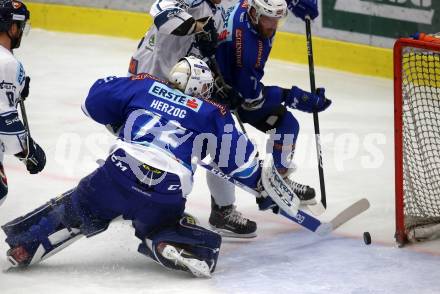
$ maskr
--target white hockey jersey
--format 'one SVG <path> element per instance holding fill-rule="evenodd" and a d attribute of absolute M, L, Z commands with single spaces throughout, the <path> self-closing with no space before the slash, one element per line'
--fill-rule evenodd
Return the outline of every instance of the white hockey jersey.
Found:
<path fill-rule="evenodd" d="M 24 86 L 26 77 L 24 69 L 22 65 L 14 56 L 11 52 L 2 46 L 0 46 L 0 160 L 2 159 L 3 153 L 10 154 L 16 154 L 26 150 L 25 144 L 27 135 L 22 122 L 18 115 L 17 108 L 17 104 Z"/>
<path fill-rule="evenodd" d="M 171 69 L 181 58 L 190 55 L 201 57 L 198 50 L 194 45 L 194 34 L 179 36 L 170 34 L 187 20 L 192 17 L 196 20 L 213 15 L 217 28 L 223 25 L 220 13 L 220 9 L 213 4 L 208 0 L 157 0 L 151 7 L 150 13 L 154 18 L 154 23 L 149 29 L 144 37 L 141 41 L 137 50 L 133 56 L 130 65 L 129 74 L 134 75 L 140 73 L 148 73 L 167 81 L 169 72 Z"/>

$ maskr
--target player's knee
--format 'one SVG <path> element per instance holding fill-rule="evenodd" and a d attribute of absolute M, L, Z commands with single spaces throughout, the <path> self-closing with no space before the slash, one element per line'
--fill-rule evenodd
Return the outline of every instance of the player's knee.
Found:
<path fill-rule="evenodd" d="M 280 121 L 276 128 L 276 133 L 281 135 L 282 136 L 281 140 L 283 140 L 283 136 L 290 135 L 296 140 L 296 136 L 297 137 L 299 133 L 300 127 L 298 120 L 294 117 L 292 113 L 288 111 L 286 111 Z"/>
<path fill-rule="evenodd" d="M 299 124 L 295 117 L 289 112 L 286 112 L 282 120 L 276 129 L 276 133 L 277 137 L 272 142 L 268 140 L 267 151 L 272 153 L 275 167 L 280 171 L 284 171 L 288 169 L 294 168 L 293 159 L 293 155 L 295 150 L 296 142 L 299 131 Z M 274 148 L 270 151 L 269 148 Z"/>
<path fill-rule="evenodd" d="M 195 258 L 206 262 L 212 273 L 215 269 L 219 253 L 221 242 L 221 235 L 197 225 L 189 217 L 183 217 L 178 224 L 159 231 L 145 239 L 139 247 L 137 251 L 150 257 L 160 264 L 168 268 L 178 270 L 182 270 L 182 268 L 171 261 L 163 257 L 158 246 L 164 244 L 170 244 L 178 248 L 182 249 L 191 254 Z"/>

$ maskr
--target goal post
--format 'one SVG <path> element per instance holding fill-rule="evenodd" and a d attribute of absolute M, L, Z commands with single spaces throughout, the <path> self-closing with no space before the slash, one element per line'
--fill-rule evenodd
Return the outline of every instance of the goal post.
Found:
<path fill-rule="evenodd" d="M 437 37 L 423 34 L 422 41 L 408 38 L 399 39 L 394 45 L 394 127 L 395 149 L 395 178 L 396 240 L 401 246 L 408 241 L 418 241 L 440 237 L 440 41 Z"/>

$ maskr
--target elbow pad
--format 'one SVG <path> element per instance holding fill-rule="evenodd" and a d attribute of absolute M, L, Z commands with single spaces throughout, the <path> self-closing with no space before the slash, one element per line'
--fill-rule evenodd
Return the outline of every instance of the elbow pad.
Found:
<path fill-rule="evenodd" d="M 171 34 L 175 35 L 180 36 L 188 35 L 194 32 L 195 28 L 195 24 L 196 22 L 194 18 L 189 18 L 181 24 L 181 25 L 171 32 Z"/>

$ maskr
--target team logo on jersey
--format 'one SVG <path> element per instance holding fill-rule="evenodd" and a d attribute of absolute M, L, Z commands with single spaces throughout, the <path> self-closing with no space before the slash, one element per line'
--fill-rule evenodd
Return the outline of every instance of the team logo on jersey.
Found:
<path fill-rule="evenodd" d="M 181 11 L 183 10 L 176 8 L 172 9 L 167 9 L 166 12 L 167 12 L 166 17 L 168 19 L 174 18 L 177 15 L 183 12 Z"/>
<path fill-rule="evenodd" d="M 222 41 L 226 40 L 229 35 L 229 33 L 227 29 L 223 30 L 218 36 L 218 40 L 219 42 Z"/>
<path fill-rule="evenodd" d="M 155 36 L 154 34 L 148 39 L 148 43 L 150 47 L 154 47 L 155 45 L 156 34 Z"/>
<path fill-rule="evenodd" d="M 156 82 L 155 81 L 149 90 L 149 94 L 162 99 L 166 100 L 170 102 L 187 108 L 197 112 L 199 111 L 203 103 L 200 99 L 188 96 L 181 93 L 170 88 L 163 84 Z"/>
<path fill-rule="evenodd" d="M 14 91 L 16 90 L 16 86 L 12 83 L 6 82 L 4 79 L 1 83 L 0 81 L 0 89 L 12 90 Z"/>
<path fill-rule="evenodd" d="M 196 99 L 191 99 L 187 101 L 186 105 L 191 108 L 194 109 L 198 109 L 199 107 L 198 103 Z"/>

